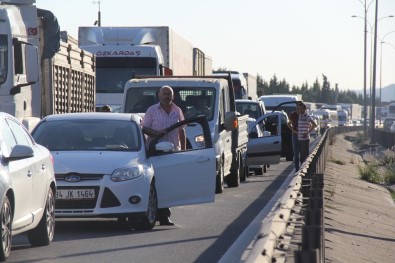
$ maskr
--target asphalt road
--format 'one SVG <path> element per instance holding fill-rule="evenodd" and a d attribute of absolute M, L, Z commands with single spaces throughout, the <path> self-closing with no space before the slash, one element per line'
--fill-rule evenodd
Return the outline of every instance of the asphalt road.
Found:
<path fill-rule="evenodd" d="M 140 262 L 144 263 L 167 262 L 175 263 L 196 262 L 206 263 L 213 262 L 218 262 L 228 249 L 265 206 L 283 182 L 286 177 L 293 169 L 292 163 L 283 161 L 278 165 L 273 165 L 269 168 L 267 173 L 261 176 L 251 176 L 237 188 L 226 188 L 222 194 L 217 194 L 215 203 L 172 208 L 172 220 L 177 224 L 173 226 L 157 226 L 151 231 L 138 231 L 126 229 L 124 225 L 116 221 L 93 219 L 82 220 L 58 219 L 56 223 L 55 239 L 50 246 L 32 248 L 23 234 L 14 237 L 11 255 L 7 262 L 54 262 L 58 263 L 83 262 L 101 263 L 116 262 Z M 244 246 L 235 249 L 244 250 Z M 235 263 L 239 261 L 235 257 Z"/>

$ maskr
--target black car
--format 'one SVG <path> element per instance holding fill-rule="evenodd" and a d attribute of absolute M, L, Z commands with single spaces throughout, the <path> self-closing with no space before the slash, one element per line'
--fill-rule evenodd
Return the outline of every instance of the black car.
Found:
<path fill-rule="evenodd" d="M 393 123 L 394 121 L 395 123 L 395 118 L 386 118 L 384 121 L 383 125 L 384 131 L 388 131 L 389 133 L 390 129 L 390 128 Z"/>

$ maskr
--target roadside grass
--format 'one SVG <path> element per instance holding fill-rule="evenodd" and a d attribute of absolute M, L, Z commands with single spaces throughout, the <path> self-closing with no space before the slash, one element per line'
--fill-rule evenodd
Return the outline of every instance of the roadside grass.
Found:
<path fill-rule="evenodd" d="M 390 194 L 391 194 L 393 200 L 395 200 L 395 191 L 390 190 Z"/>
<path fill-rule="evenodd" d="M 345 163 L 346 162 L 336 159 L 330 159 L 329 161 L 340 165 L 344 165 Z"/>
<path fill-rule="evenodd" d="M 363 157 L 363 164 L 358 165 L 359 174 L 361 179 L 369 182 L 378 184 L 386 186 L 389 190 L 392 197 L 395 202 L 395 192 L 390 190 L 389 186 L 395 184 L 395 155 L 392 151 L 387 151 L 392 154 L 380 153 L 375 152 L 375 145 L 368 144 L 368 137 L 358 132 L 354 138 L 353 137 L 353 142 L 356 147 L 361 150 L 366 150 L 365 154 Z"/>

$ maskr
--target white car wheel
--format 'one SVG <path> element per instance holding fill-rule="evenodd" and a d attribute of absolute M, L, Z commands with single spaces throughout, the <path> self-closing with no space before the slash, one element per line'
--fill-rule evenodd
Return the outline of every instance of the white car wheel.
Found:
<path fill-rule="evenodd" d="M 134 217 L 129 217 L 129 221 L 132 228 L 145 230 L 149 230 L 153 228 L 155 226 L 157 219 L 158 208 L 157 207 L 158 203 L 157 198 L 157 194 L 155 186 L 151 184 L 150 188 L 148 204 L 146 213 L 140 222 L 136 222 L 133 218 Z"/>
<path fill-rule="evenodd" d="M 0 254 L 0 261 L 2 261 L 6 260 L 8 256 L 9 256 L 11 251 L 12 235 L 12 210 L 8 197 L 6 196 L 1 207 L 1 238 L 2 238 Z"/>
<path fill-rule="evenodd" d="M 27 233 L 29 242 L 34 246 L 43 246 L 48 245 L 53 239 L 55 231 L 55 197 L 51 188 L 50 188 L 48 192 L 45 209 L 41 219 L 37 227 L 31 230 Z"/>

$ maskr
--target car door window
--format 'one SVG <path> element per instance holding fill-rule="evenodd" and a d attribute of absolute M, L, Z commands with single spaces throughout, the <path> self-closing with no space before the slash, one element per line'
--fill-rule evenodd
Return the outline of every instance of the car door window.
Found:
<path fill-rule="evenodd" d="M 264 129 L 265 131 L 269 131 L 271 136 L 275 136 L 279 134 L 278 129 L 279 131 L 278 122 L 278 117 L 277 115 L 273 115 L 266 118 L 264 118 Z"/>
<path fill-rule="evenodd" d="M 149 148 L 149 155 L 156 155 L 169 154 L 174 152 L 187 151 L 192 151 L 200 149 L 211 148 L 213 147 L 211 137 L 209 126 L 207 120 L 204 116 L 199 116 L 197 117 L 193 117 L 177 123 L 166 129 L 166 134 L 176 129 L 180 129 L 180 126 L 184 128 L 186 132 L 186 138 L 194 138 L 195 142 L 199 147 L 195 149 L 190 147 L 191 143 L 187 141 L 187 148 L 186 150 L 160 151 L 155 150 L 155 145 L 160 142 L 163 135 L 158 136 L 153 139 L 150 143 Z"/>
<path fill-rule="evenodd" d="M 11 152 L 12 148 L 16 145 L 16 140 L 8 124 L 4 119 L 1 120 L 2 137 L 5 148 L 3 152 L 4 155 L 8 156 Z"/>
<path fill-rule="evenodd" d="M 6 120 L 10 127 L 15 137 L 17 144 L 32 147 L 32 142 L 29 136 L 22 126 L 10 119 L 8 119 Z"/>

